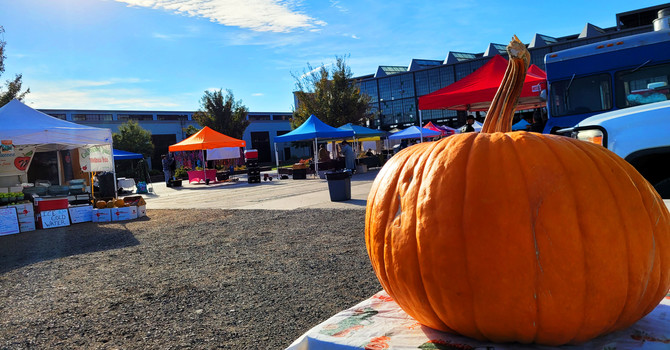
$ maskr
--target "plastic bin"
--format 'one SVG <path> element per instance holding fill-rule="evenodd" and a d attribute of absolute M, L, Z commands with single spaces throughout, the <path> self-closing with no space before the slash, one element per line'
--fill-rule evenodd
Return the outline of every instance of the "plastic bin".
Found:
<path fill-rule="evenodd" d="M 351 172 L 347 171 L 339 171 L 335 172 L 326 172 L 325 176 L 327 180 L 330 196 L 331 201 L 345 201 L 351 199 Z"/>

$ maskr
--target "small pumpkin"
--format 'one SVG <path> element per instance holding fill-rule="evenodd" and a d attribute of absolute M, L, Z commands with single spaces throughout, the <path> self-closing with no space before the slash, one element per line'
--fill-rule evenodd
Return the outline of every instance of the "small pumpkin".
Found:
<path fill-rule="evenodd" d="M 601 146 L 561 136 L 511 131 L 512 118 L 530 57 L 524 45 L 515 37 L 507 48 L 510 58 L 506 74 L 489 110 L 481 133 L 458 134 L 436 142 L 422 143 L 401 151 L 386 163 L 372 185 L 366 208 L 366 245 L 373 268 L 382 286 L 408 314 L 426 326 L 486 341 L 532 343 L 555 345 L 584 342 L 601 335 L 628 327 L 654 309 L 670 289 L 670 213 L 654 189 L 631 165 Z"/>
<path fill-rule="evenodd" d="M 108 201 L 106 204 L 106 208 L 114 208 L 114 201 L 112 200 Z"/>
<path fill-rule="evenodd" d="M 101 209 L 106 208 L 107 202 L 103 200 L 98 200 L 96 203 L 96 208 Z"/>
<path fill-rule="evenodd" d="M 116 199 L 114 202 L 114 206 L 118 208 L 124 207 L 126 205 L 124 200 L 122 199 Z"/>

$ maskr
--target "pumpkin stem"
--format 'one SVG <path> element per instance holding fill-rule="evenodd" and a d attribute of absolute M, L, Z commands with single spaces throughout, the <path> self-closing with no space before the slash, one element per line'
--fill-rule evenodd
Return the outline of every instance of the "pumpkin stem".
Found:
<path fill-rule="evenodd" d="M 499 132 L 510 132 L 511 130 L 513 117 L 524 82 L 526 74 L 530 61 L 530 54 L 523 43 L 522 43 L 515 34 L 506 49 L 509 57 L 508 65 L 500 86 L 496 94 L 486 115 L 486 119 L 482 128 L 482 132 L 488 133 Z"/>

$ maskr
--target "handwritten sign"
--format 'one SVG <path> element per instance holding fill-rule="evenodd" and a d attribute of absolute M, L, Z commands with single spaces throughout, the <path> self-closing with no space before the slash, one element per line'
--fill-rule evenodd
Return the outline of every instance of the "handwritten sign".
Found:
<path fill-rule="evenodd" d="M 60 209 L 56 210 L 42 211 L 40 214 L 41 218 L 42 228 L 50 228 L 68 226 L 70 225 L 70 221 L 67 209 Z"/>
<path fill-rule="evenodd" d="M 70 207 L 69 210 L 70 219 L 73 224 L 75 223 L 88 222 L 92 221 L 92 206 L 79 206 L 77 207 Z"/>
<path fill-rule="evenodd" d="M 0 208 L 0 236 L 18 233 L 20 232 L 19 223 L 17 215 L 16 208 L 11 207 L 7 208 Z"/>
<path fill-rule="evenodd" d="M 92 146 L 79 148 L 79 158 L 81 170 L 85 172 L 89 172 L 94 171 L 94 172 L 105 171 L 114 171 L 112 163 L 112 149 L 110 145 L 101 145 L 97 146 Z"/>

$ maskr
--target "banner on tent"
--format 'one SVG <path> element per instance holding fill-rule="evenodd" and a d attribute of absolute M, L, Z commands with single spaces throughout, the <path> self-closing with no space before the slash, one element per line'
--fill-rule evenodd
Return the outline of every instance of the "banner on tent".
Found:
<path fill-rule="evenodd" d="M 0 157 L 0 176 L 13 175 L 23 175 L 27 170 L 34 154 L 35 146 L 14 145 L 11 140 L 1 140 Z"/>
<path fill-rule="evenodd" d="M 109 145 L 99 145 L 97 146 L 92 146 L 79 148 L 79 158 L 81 169 L 82 171 L 87 172 L 114 171 L 113 164 L 112 147 Z"/>

